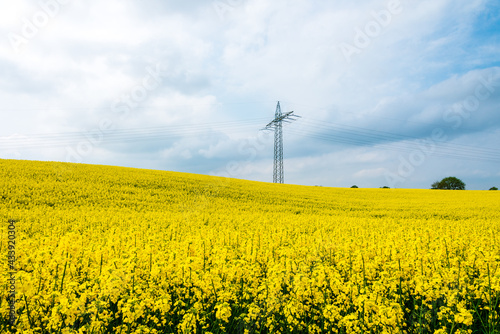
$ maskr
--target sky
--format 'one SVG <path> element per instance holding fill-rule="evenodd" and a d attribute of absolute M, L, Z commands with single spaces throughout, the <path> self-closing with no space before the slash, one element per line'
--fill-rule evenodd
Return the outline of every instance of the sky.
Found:
<path fill-rule="evenodd" d="M 485 190 L 500 184 L 500 3 L 496 0 L 392 0 L 388 1 L 250 0 L 179 1 L 161 0 L 19 0 L 0 3 L 0 158 L 100 164 L 214 175 L 272 183 L 274 132 L 262 130 L 273 119 L 279 101 L 282 112 L 292 112 L 301 117 L 283 126 L 285 183 L 315 186 L 375 188 L 429 188 L 433 182 L 452 175 L 461 179 L 468 189 Z"/>

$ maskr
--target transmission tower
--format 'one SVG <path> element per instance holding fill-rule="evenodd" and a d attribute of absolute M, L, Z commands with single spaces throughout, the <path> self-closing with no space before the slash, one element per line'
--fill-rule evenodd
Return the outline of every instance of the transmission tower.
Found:
<path fill-rule="evenodd" d="M 293 114 L 293 111 L 283 114 L 280 106 L 280 102 L 278 101 L 275 114 L 275 118 L 268 124 L 266 126 L 263 130 L 274 130 L 274 154 L 273 177 L 273 183 L 284 183 L 283 155 L 283 132 L 282 128 L 283 126 L 282 122 L 289 123 L 299 117 L 301 117 Z"/>

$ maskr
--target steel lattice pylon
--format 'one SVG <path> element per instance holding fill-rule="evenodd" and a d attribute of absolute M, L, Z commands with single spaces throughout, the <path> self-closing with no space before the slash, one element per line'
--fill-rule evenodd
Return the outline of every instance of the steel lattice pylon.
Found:
<path fill-rule="evenodd" d="M 275 118 L 263 129 L 266 130 L 274 130 L 274 153 L 273 176 L 273 183 L 284 183 L 284 175 L 283 152 L 283 122 L 289 122 L 301 116 L 293 115 L 293 111 L 283 114 L 281 110 L 280 102 L 278 101 L 275 114 Z"/>

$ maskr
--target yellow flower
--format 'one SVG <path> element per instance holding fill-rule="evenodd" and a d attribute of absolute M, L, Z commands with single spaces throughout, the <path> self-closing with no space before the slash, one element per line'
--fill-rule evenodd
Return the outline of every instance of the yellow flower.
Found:
<path fill-rule="evenodd" d="M 231 309 L 230 305 L 226 302 L 220 304 L 215 307 L 216 311 L 216 318 L 225 322 L 229 322 L 229 318 L 231 317 Z"/>

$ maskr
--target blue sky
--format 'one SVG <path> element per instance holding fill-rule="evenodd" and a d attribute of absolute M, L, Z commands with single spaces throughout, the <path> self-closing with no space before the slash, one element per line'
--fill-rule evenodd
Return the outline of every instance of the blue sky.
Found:
<path fill-rule="evenodd" d="M 455 1 L 448 0 L 416 1 L 274 1 L 254 0 L 176 1 L 137 1 L 21 0 L 0 5 L 0 158 L 95 163 L 226 176 L 268 182 L 272 182 L 273 135 L 259 130 L 272 119 L 278 99 L 284 111 L 293 111 L 303 117 L 284 128 L 285 182 L 294 184 L 348 187 L 355 184 L 361 187 L 429 188 L 433 182 L 447 176 L 460 177 L 470 189 L 486 189 L 500 185 L 500 58 L 500 6 L 495 0 Z"/>

